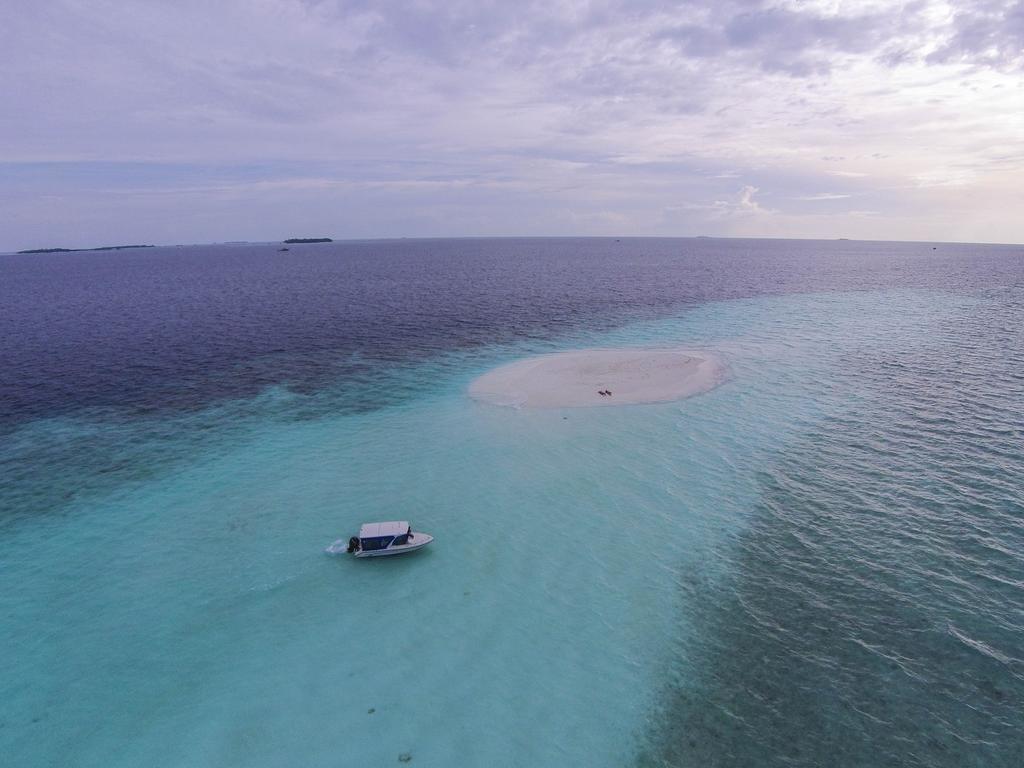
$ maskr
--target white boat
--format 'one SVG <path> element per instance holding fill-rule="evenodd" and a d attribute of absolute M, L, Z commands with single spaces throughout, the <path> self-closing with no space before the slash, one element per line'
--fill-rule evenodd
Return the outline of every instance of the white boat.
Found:
<path fill-rule="evenodd" d="M 338 553 L 344 551 L 353 554 L 357 557 L 376 557 L 400 554 L 420 549 L 433 541 L 433 536 L 422 532 L 413 531 L 407 521 L 389 521 L 391 522 L 368 523 L 362 525 L 358 536 L 351 537 L 346 546 L 343 540 L 336 541 L 326 550 L 330 553 Z"/>

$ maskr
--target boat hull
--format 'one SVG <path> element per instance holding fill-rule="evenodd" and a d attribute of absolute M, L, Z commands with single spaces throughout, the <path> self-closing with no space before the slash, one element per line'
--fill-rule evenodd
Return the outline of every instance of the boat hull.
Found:
<path fill-rule="evenodd" d="M 379 557 L 403 554 L 421 549 L 433 541 L 433 536 L 423 533 L 414 531 L 411 543 L 403 545 L 392 546 L 384 550 L 358 551 L 353 554 L 356 558 Z"/>

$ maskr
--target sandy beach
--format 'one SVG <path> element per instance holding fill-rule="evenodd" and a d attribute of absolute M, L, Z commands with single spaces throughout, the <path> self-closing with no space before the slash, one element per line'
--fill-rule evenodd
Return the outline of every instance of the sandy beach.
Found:
<path fill-rule="evenodd" d="M 485 374 L 471 383 L 469 395 L 480 402 L 510 407 L 543 408 L 609 406 L 666 402 L 687 398 L 710 390 L 724 380 L 727 368 L 723 360 L 711 352 L 671 349 L 591 349 L 537 356 L 507 364 Z"/>

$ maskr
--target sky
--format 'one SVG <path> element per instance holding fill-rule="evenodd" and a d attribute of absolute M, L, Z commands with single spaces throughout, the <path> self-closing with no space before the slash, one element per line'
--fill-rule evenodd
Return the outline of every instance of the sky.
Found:
<path fill-rule="evenodd" d="M 0 13 L 0 250 L 142 243 L 164 244 L 313 236 L 349 238 L 539 235 L 803 237 L 1024 243 L 1024 0 L 878 2 L 874 0 L 604 0 L 371 2 L 350 0 L 5 0 Z"/>

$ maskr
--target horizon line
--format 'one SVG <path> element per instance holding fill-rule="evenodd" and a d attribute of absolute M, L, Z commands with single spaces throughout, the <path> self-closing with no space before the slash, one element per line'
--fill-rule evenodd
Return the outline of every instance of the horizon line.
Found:
<path fill-rule="evenodd" d="M 993 241 L 961 241 L 898 239 L 879 239 L 836 237 L 832 238 L 812 237 L 696 235 L 455 235 L 433 236 L 383 236 L 348 238 L 329 238 L 330 243 L 293 243 L 288 245 L 320 245 L 337 243 L 380 242 L 407 240 L 413 241 L 468 240 L 587 239 L 598 240 L 689 240 L 702 239 L 725 240 L 757 240 L 819 242 L 849 242 L 945 245 L 974 245 L 1024 247 L 1024 243 Z M 182 247 L 263 245 L 286 245 L 283 240 L 223 240 L 206 242 L 84 246 L 71 247 L 55 246 L 0 251 L 0 255 L 19 255 L 46 256 L 48 250 L 58 253 L 81 252 L 100 252 L 110 250 L 141 248 L 169 248 Z"/>

